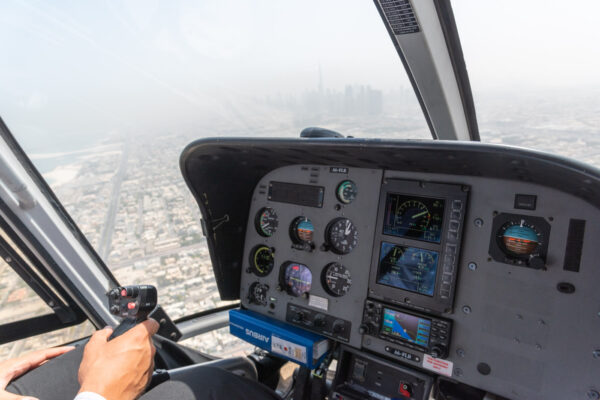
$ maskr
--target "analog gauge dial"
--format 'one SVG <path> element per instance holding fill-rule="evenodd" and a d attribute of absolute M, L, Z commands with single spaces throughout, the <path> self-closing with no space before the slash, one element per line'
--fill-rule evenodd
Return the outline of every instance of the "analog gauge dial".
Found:
<path fill-rule="evenodd" d="M 290 295 L 299 297 L 310 291 L 312 283 L 312 273 L 307 266 L 299 263 L 291 262 L 285 262 L 281 268 L 281 284 Z"/>
<path fill-rule="evenodd" d="M 271 237 L 275 232 L 278 226 L 278 217 L 274 209 L 269 207 L 264 207 L 257 213 L 255 221 L 255 226 L 258 233 L 262 236 L 267 237 Z"/>
<path fill-rule="evenodd" d="M 299 244 L 307 244 L 312 243 L 314 234 L 314 227 L 310 219 L 301 216 L 294 219 L 290 227 L 290 235 L 294 243 Z"/>
<path fill-rule="evenodd" d="M 344 295 L 349 291 L 352 284 L 351 275 L 349 270 L 341 264 L 335 262 L 328 264 L 323 270 L 322 277 L 322 284 L 326 291 L 333 296 L 340 297 Z"/>
<path fill-rule="evenodd" d="M 409 200 L 402 203 L 395 214 L 401 219 L 400 224 L 405 229 L 421 231 L 426 231 L 431 221 L 431 215 L 427 206 L 422 202 L 418 200 Z"/>
<path fill-rule="evenodd" d="M 266 285 L 259 282 L 254 282 L 249 286 L 248 301 L 251 303 L 259 305 L 263 305 L 263 306 L 267 304 L 267 294 L 269 287 Z"/>
<path fill-rule="evenodd" d="M 524 220 L 519 221 L 510 221 L 503 225 L 498 233 L 498 239 L 501 249 L 510 257 L 528 259 L 531 255 L 535 253 L 541 243 L 541 236 L 534 225 L 528 223 Z"/>
<path fill-rule="evenodd" d="M 251 272 L 258 276 L 265 276 L 270 273 L 274 266 L 274 254 L 273 249 L 267 246 L 263 245 L 259 245 L 254 247 L 250 254 L 250 258 Z"/>
<path fill-rule="evenodd" d="M 410 255 L 410 263 L 415 266 L 417 271 L 429 270 L 433 269 L 431 268 L 436 265 L 437 261 L 434 257 L 433 253 L 430 251 L 420 250 L 416 249 L 418 250 L 414 252 Z"/>
<path fill-rule="evenodd" d="M 334 253 L 341 254 L 348 254 L 358 245 L 358 231 L 354 224 L 348 218 L 336 218 L 328 225 L 326 233 L 326 241 Z"/>
<path fill-rule="evenodd" d="M 336 192 L 337 197 L 340 202 L 344 204 L 349 204 L 354 201 L 358 193 L 357 185 L 353 181 L 349 180 L 343 180 L 338 186 Z"/>

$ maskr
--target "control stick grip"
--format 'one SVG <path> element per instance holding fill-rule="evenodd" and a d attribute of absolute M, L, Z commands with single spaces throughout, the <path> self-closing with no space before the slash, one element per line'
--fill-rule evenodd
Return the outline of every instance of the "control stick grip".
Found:
<path fill-rule="evenodd" d="M 109 309 L 112 314 L 123 318 L 121 322 L 115 329 L 109 338 L 111 340 L 121 335 L 139 323 L 145 321 L 150 313 L 157 307 L 157 291 L 155 287 L 150 285 L 134 285 L 114 288 L 106 294 L 109 300 Z"/>
<path fill-rule="evenodd" d="M 138 321 L 135 319 L 129 318 L 125 318 L 127 319 L 122 320 L 120 324 L 113 330 L 113 332 L 109 338 L 109 341 L 123 334 L 132 328 L 140 322 L 144 322 L 142 321 L 144 320 Z"/>

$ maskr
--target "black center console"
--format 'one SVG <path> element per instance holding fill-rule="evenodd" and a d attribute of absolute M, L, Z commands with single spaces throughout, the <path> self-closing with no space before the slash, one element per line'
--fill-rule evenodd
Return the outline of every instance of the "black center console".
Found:
<path fill-rule="evenodd" d="M 341 350 L 336 375 L 332 386 L 331 399 L 338 400 L 389 399 L 411 399 L 420 400 L 427 399 L 434 381 L 433 377 L 427 374 L 401 366 L 375 356 L 364 353 L 345 346 Z"/>

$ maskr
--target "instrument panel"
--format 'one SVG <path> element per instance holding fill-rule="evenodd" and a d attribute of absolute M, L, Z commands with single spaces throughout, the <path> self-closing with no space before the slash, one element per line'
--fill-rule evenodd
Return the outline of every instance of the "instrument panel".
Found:
<path fill-rule="evenodd" d="M 578 290 L 590 293 L 589 285 L 578 272 L 583 262 L 583 234 L 591 235 L 588 221 L 592 207 L 563 193 L 544 187 L 484 178 L 314 165 L 289 165 L 266 174 L 257 185 L 252 198 L 244 250 L 246 255 L 241 280 L 241 298 L 243 306 L 326 336 L 348 346 L 375 354 L 397 363 L 478 387 L 511 398 L 545 398 L 557 388 L 547 374 L 557 376 L 559 367 L 550 361 L 565 358 L 574 362 L 595 346 L 588 337 L 577 343 L 566 339 L 565 324 L 580 325 L 583 314 L 585 330 L 598 320 L 588 299 L 584 305 L 575 301 Z M 592 371 L 599 371 L 588 358 L 584 380 L 594 382 Z M 579 203 L 581 208 L 572 215 L 563 215 L 563 205 Z"/>
<path fill-rule="evenodd" d="M 313 165 L 305 166 L 295 165 L 278 169 L 263 177 L 254 191 L 245 241 L 245 256 L 241 282 L 241 300 L 245 307 L 325 335 L 355 347 L 361 347 L 362 336 L 358 330 L 362 322 L 362 310 L 368 289 L 369 267 L 376 223 L 378 198 L 382 177 L 382 170 L 357 168 L 349 169 Z"/>

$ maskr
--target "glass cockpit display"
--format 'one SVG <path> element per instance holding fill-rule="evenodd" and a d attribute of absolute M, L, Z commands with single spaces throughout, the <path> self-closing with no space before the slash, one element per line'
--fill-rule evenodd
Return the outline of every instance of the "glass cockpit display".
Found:
<path fill-rule="evenodd" d="M 429 296 L 434 296 L 439 254 L 434 251 L 382 242 L 381 247 L 377 277 L 377 283 Z"/>
<path fill-rule="evenodd" d="M 436 243 L 440 243 L 441 239 L 444 213 L 444 200 L 442 199 L 409 196 L 395 193 L 388 193 L 387 195 L 383 229 L 383 234 Z"/>
<path fill-rule="evenodd" d="M 288 293 L 293 296 L 299 297 L 310 291 L 312 284 L 312 272 L 307 266 L 299 263 L 291 262 L 286 262 L 282 267 L 282 272 L 281 277 L 283 286 Z"/>
<path fill-rule="evenodd" d="M 417 345 L 426 348 L 429 344 L 431 325 L 431 320 L 387 308 L 383 308 L 383 319 L 381 329 L 382 334 L 400 339 Z"/>

